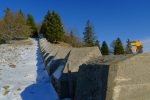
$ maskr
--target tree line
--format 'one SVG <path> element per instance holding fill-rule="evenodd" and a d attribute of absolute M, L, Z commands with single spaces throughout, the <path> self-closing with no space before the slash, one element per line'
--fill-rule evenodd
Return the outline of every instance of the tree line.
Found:
<path fill-rule="evenodd" d="M 90 20 L 87 21 L 85 25 L 85 28 L 83 34 L 83 39 L 80 38 L 76 36 L 75 35 L 73 31 L 69 32 L 65 32 L 61 18 L 56 12 L 57 11 L 53 11 L 52 14 L 48 9 L 48 11 L 45 17 L 41 27 L 40 33 L 42 33 L 47 39 L 48 40 L 53 43 L 59 43 L 57 42 L 62 41 L 70 44 L 74 47 L 87 47 L 98 46 L 100 49 L 102 54 L 104 55 L 108 55 L 110 54 L 110 50 L 106 42 L 107 41 L 103 41 L 101 48 L 98 40 L 97 40 L 95 35 L 94 28 Z M 132 53 L 130 47 L 130 40 L 127 41 L 127 44 L 125 48 L 124 47 L 122 42 L 120 38 L 117 38 L 117 39 L 113 41 L 111 45 L 113 49 L 113 54 L 117 55 L 124 54 L 130 54 Z"/>
<path fill-rule="evenodd" d="M 106 42 L 107 41 L 103 41 L 102 44 L 102 45 L 101 47 L 98 40 L 96 40 L 94 29 L 93 26 L 90 21 L 91 20 L 88 20 L 85 27 L 85 32 L 83 32 L 84 37 L 83 38 L 85 47 L 86 46 L 98 46 L 103 56 L 104 55 L 110 55 L 108 54 L 113 53 L 115 55 L 128 54 L 132 54 L 131 48 L 130 46 L 130 42 L 131 42 L 128 38 L 125 48 L 124 47 L 122 42 L 120 38 L 118 37 L 116 40 L 112 41 L 111 46 L 113 49 L 114 50 L 110 51 L 109 47 Z"/>
<path fill-rule="evenodd" d="M 130 45 L 131 47 L 130 43 L 132 42 L 128 39 L 126 42 L 125 48 L 120 38 L 118 37 L 117 39 L 112 41 L 111 46 L 113 50 L 110 50 L 108 45 L 107 44 L 105 40 L 104 42 L 103 40 L 102 45 L 100 49 L 102 54 L 105 55 L 110 55 L 108 54 L 113 53 L 115 55 L 130 54 L 132 54 L 132 51 Z"/>
<path fill-rule="evenodd" d="M 19 11 L 14 13 L 15 12 L 12 12 L 8 7 L 5 11 L 5 15 L 0 21 L 0 42 L 5 42 L 9 40 L 25 39 L 29 37 L 37 37 L 38 33 L 34 19 L 32 15 L 28 14 L 28 15 L 26 19 L 22 11 L 20 9 Z"/>
<path fill-rule="evenodd" d="M 54 43 L 65 42 L 69 44 L 74 47 L 87 47 L 98 46 L 101 51 L 102 54 L 104 55 L 108 55 L 110 54 L 110 50 L 106 42 L 107 41 L 103 41 L 101 47 L 99 43 L 99 42 L 96 38 L 93 25 L 92 24 L 90 20 L 87 21 L 85 25 L 85 28 L 83 33 L 83 37 L 82 39 L 78 36 L 76 35 L 74 31 L 67 32 L 64 28 L 64 26 L 62 22 L 62 20 L 58 13 L 55 11 L 50 12 L 50 10 L 48 10 L 47 14 L 46 14 L 42 23 L 40 26 L 40 28 L 38 29 L 33 17 L 31 14 L 28 14 L 26 18 L 25 16 L 21 10 L 17 12 L 13 13 L 8 7 L 5 11 L 5 15 L 3 19 L 0 20 L 0 42 L 1 42 L 14 39 L 25 39 L 31 37 L 38 37 L 38 33 L 43 34 L 43 35 L 49 42 Z M 130 46 L 130 40 L 127 41 L 127 44 L 125 49 L 120 38 L 117 38 L 116 40 L 112 42 L 111 46 L 113 47 L 113 52 L 115 55 L 131 53 Z"/>

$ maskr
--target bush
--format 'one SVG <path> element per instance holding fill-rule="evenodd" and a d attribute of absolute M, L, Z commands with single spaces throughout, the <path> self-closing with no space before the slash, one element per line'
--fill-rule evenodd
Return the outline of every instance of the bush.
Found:
<path fill-rule="evenodd" d="M 83 44 L 79 37 L 75 36 L 72 32 L 70 34 L 66 33 L 64 36 L 63 40 L 64 42 L 69 44 L 73 47 L 82 47 L 83 45 Z"/>
<path fill-rule="evenodd" d="M 16 39 L 25 39 L 29 37 L 30 37 L 31 33 L 31 31 L 30 27 L 26 25 L 24 15 L 23 17 L 22 13 L 18 12 L 19 13 L 12 13 L 9 8 L 8 10 L 7 8 L 6 13 L 4 17 L 0 22 L 0 35 L 1 33 L 0 38 L 1 42 Z"/>

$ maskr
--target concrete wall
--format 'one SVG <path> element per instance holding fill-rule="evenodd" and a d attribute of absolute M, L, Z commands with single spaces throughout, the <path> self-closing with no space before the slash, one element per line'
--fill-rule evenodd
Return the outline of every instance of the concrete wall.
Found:
<path fill-rule="evenodd" d="M 68 70 L 71 72 L 78 72 L 79 68 L 80 65 L 84 64 L 91 59 L 96 58 L 100 56 L 102 56 L 100 51 L 98 47 L 86 47 L 82 48 L 72 48 L 70 54 L 70 55 L 68 59 L 67 64 L 70 64 L 69 65 L 69 70 L 67 66 L 68 66 L 68 65 L 65 66 L 65 68 L 63 72 L 66 73 L 68 73 Z"/>
<path fill-rule="evenodd" d="M 84 65 L 80 66 L 79 75 L 78 73 L 77 81 L 76 92 L 75 96 L 75 100 L 105 100 L 106 95 L 107 83 L 108 73 L 109 69 L 109 65 L 101 65 L 91 64 L 87 64 L 89 65 Z"/>
<path fill-rule="evenodd" d="M 98 47 L 93 47 L 75 48 L 70 48 L 62 47 L 54 44 L 48 43 L 46 39 L 43 38 L 38 41 L 40 41 L 40 45 L 44 61 L 47 70 L 50 76 L 52 76 L 52 82 L 56 90 L 61 98 L 73 97 L 75 96 L 76 80 L 78 75 L 77 75 L 80 65 L 84 64 L 85 63 L 91 59 L 96 57 L 101 56 L 101 53 Z M 57 71 L 60 72 L 61 73 L 61 77 L 56 77 L 55 74 Z M 63 70 L 62 68 L 60 69 L 60 66 L 62 63 L 64 66 Z"/>
<path fill-rule="evenodd" d="M 79 66 L 85 63 L 91 59 L 94 58 L 98 58 L 96 57 L 102 56 L 100 51 L 98 47 L 90 47 L 76 48 L 72 48 L 68 47 L 70 48 L 62 47 L 54 44 L 48 43 L 46 39 L 42 38 L 41 40 L 40 38 L 40 43 L 41 49 L 44 59 L 45 63 L 47 67 L 50 67 L 48 63 L 51 60 L 65 59 L 65 57 L 69 54 L 66 64 L 64 67 L 63 73 L 74 72 L 78 72 L 79 68 Z M 50 74 L 52 74 L 51 72 Z"/>
<path fill-rule="evenodd" d="M 47 60 L 50 56 L 54 56 L 53 60 L 61 59 L 65 59 L 66 56 L 69 52 L 69 56 L 67 58 L 66 64 L 64 64 L 64 68 L 62 71 L 62 75 L 61 79 L 57 79 L 55 83 L 54 84 L 59 87 L 58 88 L 63 90 L 57 90 L 61 93 L 60 94 L 64 93 L 65 97 L 68 95 L 74 97 L 74 100 L 150 100 L 150 54 L 143 54 L 124 56 L 126 55 L 104 57 L 102 62 L 101 64 L 99 59 L 97 59 L 93 64 L 81 65 L 92 59 L 102 55 L 101 54 L 97 47 L 89 48 L 65 48 L 53 45 L 49 43 L 44 39 L 40 39 L 41 49 L 45 63 L 48 67 L 52 66 L 48 66 L 48 62 L 52 61 L 52 59 Z M 75 77 L 76 81 L 75 84 L 71 81 L 73 80 L 69 80 L 68 81 L 69 77 L 64 77 L 66 73 L 70 74 L 66 76 L 74 76 L 74 73 L 76 73 Z M 66 91 L 61 84 L 61 82 L 68 84 L 69 90 L 67 87 Z M 51 71 L 51 75 L 53 75 L 53 71 L 55 72 L 55 70 Z M 103 65 L 102 63 L 105 63 L 108 65 Z M 63 82 L 66 78 L 68 80 L 64 82 Z"/>
<path fill-rule="evenodd" d="M 105 67 L 102 63 L 94 64 L 89 64 L 81 66 L 77 80 L 76 96 L 75 100 L 150 100 L 150 54 L 139 54 L 137 55 L 122 56 L 110 57 L 104 57 L 104 62 L 106 61 L 107 66 L 106 64 Z M 107 73 L 108 74 L 103 74 L 103 73 Z M 105 81 L 103 80 L 107 80 L 107 82 Z"/>
<path fill-rule="evenodd" d="M 139 54 L 130 58 L 120 62 L 115 65 L 110 66 L 110 69 L 108 82 L 108 86 L 107 99 L 105 100 L 150 100 L 150 65 L 150 54 Z"/>

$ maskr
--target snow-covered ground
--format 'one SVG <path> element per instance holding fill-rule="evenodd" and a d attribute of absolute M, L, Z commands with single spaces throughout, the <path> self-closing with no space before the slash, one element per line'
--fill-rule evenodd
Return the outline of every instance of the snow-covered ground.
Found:
<path fill-rule="evenodd" d="M 15 46 L 4 44 L 6 45 L 0 45 L 0 100 L 58 100 L 58 98 L 57 94 L 54 89 L 50 81 L 50 77 L 48 75 L 44 65 L 42 59 L 39 47 L 38 46 L 38 42 L 35 40 L 32 39 L 30 40 L 34 43 L 31 45 L 23 45 Z"/>

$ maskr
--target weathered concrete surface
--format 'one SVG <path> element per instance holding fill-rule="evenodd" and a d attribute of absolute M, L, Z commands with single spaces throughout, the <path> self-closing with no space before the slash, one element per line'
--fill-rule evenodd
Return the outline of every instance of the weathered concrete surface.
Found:
<path fill-rule="evenodd" d="M 46 39 L 42 38 L 43 39 L 40 39 L 41 50 L 42 50 L 45 62 L 46 62 L 49 57 L 54 56 L 54 59 L 52 60 L 60 59 L 64 59 L 67 55 L 69 52 L 69 56 L 67 62 L 67 63 L 64 67 L 63 73 L 74 72 L 78 72 L 79 68 L 79 66 L 85 63 L 91 59 L 93 58 L 97 58 L 97 57 L 101 56 L 101 53 L 98 47 L 91 47 L 75 48 L 70 48 L 70 47 L 68 48 L 64 47 L 49 43 Z M 47 62 L 46 64 L 48 64 Z"/>
<path fill-rule="evenodd" d="M 65 98 L 72 97 L 72 99 L 75 95 L 76 81 L 77 76 L 76 73 L 78 72 L 79 68 L 79 66 L 87 62 L 91 59 L 97 58 L 97 57 L 101 56 L 101 55 L 100 51 L 98 47 L 89 47 L 79 48 L 67 47 L 69 48 L 64 47 L 49 43 L 46 39 L 42 38 L 39 42 L 40 42 L 41 49 L 43 56 L 44 61 L 46 66 L 47 72 L 48 70 L 49 75 L 52 75 L 52 82 L 57 92 L 61 98 Z M 61 68 L 62 66 L 63 64 L 63 68 Z M 61 77 L 60 75 L 61 72 Z"/>
<path fill-rule="evenodd" d="M 74 100 L 82 100 L 82 98 L 87 100 L 91 97 L 93 97 L 93 99 L 91 100 L 150 100 L 150 54 L 127 55 L 110 56 L 106 56 L 102 57 L 100 52 L 98 48 L 97 47 L 77 48 L 66 48 L 51 44 L 46 41 L 46 40 L 42 39 L 40 43 L 41 45 L 41 49 L 45 60 L 48 60 L 48 62 L 53 61 L 47 59 L 51 56 L 54 56 L 53 60 L 60 59 L 64 59 L 69 52 L 70 52 L 69 56 L 63 70 L 62 69 L 62 74 L 65 74 L 69 72 L 71 76 L 74 73 L 78 73 L 77 77 L 77 87 L 75 87 L 76 91 L 76 99 Z M 90 70 L 87 66 L 87 70 L 85 67 L 84 70 L 80 70 L 80 65 L 84 64 L 85 63 L 86 63 L 88 67 L 90 63 L 97 64 L 97 68 L 96 66 L 91 66 L 94 67 Z M 104 84 L 106 79 L 107 79 L 107 83 L 105 84 L 108 91 L 104 91 L 103 92 L 103 88 L 98 84 L 103 84 L 104 87 Z M 103 64 L 106 64 L 108 68 L 106 69 L 108 70 L 101 70 L 105 67 L 99 67 Z M 92 89 L 92 87 L 97 87 L 96 92 L 92 94 L 91 93 Z M 107 78 L 104 74 L 105 77 L 101 77 L 104 75 L 102 73 L 108 72 Z M 89 98 L 83 98 L 89 95 L 90 95 L 90 94 L 94 96 L 89 96 Z M 99 95 L 102 94 L 102 90 L 104 95 Z M 57 83 L 61 82 L 57 80 L 59 82 L 55 82 Z M 97 58 L 98 59 L 93 59 L 93 58 Z M 98 87 L 100 91 L 98 91 Z M 67 87 L 69 87 L 68 84 Z M 96 94 L 95 98 L 94 97 Z"/>
<path fill-rule="evenodd" d="M 71 48 L 67 48 L 63 47 L 53 44 L 52 44 L 48 42 L 46 41 L 48 40 L 42 39 L 41 42 L 41 46 L 42 50 L 43 50 L 47 53 L 49 53 L 49 56 L 55 56 L 55 59 L 64 59 L 66 55 L 70 52 Z"/>
<path fill-rule="evenodd" d="M 90 59 L 100 57 L 98 56 L 102 56 L 101 55 L 100 51 L 98 47 L 86 47 L 82 48 L 72 48 L 71 53 L 70 51 L 70 56 L 69 57 L 66 65 L 63 72 L 66 73 L 68 73 L 68 71 L 73 72 L 78 72 L 79 68 L 80 65 L 84 64 L 90 60 Z M 70 68 L 67 67 L 68 65 L 69 67 Z"/>
<path fill-rule="evenodd" d="M 108 78 L 107 85 L 106 99 L 98 98 L 101 100 L 150 100 L 150 54 L 140 54 L 136 55 L 130 55 L 106 56 L 100 57 L 89 62 L 88 63 L 87 65 L 94 64 L 100 65 L 104 64 L 109 65 L 108 72 L 108 77 L 104 77 L 107 78 Z M 83 83 L 79 85 L 82 91 L 82 87 L 86 87 L 88 82 L 84 82 L 84 80 Z M 104 80 L 100 79 L 101 76 L 99 76 L 99 81 L 98 79 L 94 80 L 98 83 L 97 84 L 93 85 L 96 86 Z M 88 78 L 95 78 L 91 75 L 94 75 L 95 72 L 89 72 Z M 90 88 L 89 89 L 85 91 L 89 91 L 88 93 L 84 92 L 87 94 L 89 93 L 90 95 Z M 83 76 L 80 76 L 80 78 L 84 78 Z M 79 96 L 82 95 L 83 90 Z M 97 89 L 100 90 L 101 90 L 101 88 Z M 98 100 L 99 99 L 93 99 L 96 100 Z M 96 70 L 96 65 L 95 68 Z M 88 74 L 83 74 L 86 75 Z M 98 73 L 97 75 L 99 75 Z M 85 79 L 81 79 L 83 80 Z M 82 97 L 84 97 L 83 95 Z M 77 100 L 79 100 L 78 98 Z M 88 70 L 88 67 L 87 68 Z M 92 85 L 92 82 L 91 83 Z M 80 86 L 81 85 L 83 86 Z"/>
<path fill-rule="evenodd" d="M 134 56 L 118 63 L 115 65 L 112 65 L 112 70 L 110 65 L 110 68 L 109 72 L 108 87 L 108 92 L 107 99 L 105 100 L 150 100 L 150 54 L 141 54 Z M 112 77 L 110 76 L 114 76 L 113 79 L 111 79 Z M 113 66 L 117 67 L 115 68 L 113 68 Z M 113 85 L 112 83 L 113 81 Z M 111 89 L 113 90 L 110 90 Z"/>
<path fill-rule="evenodd" d="M 97 57 L 99 58 L 92 59 L 86 63 L 91 64 L 101 64 L 104 65 L 102 64 L 108 65 L 117 64 L 119 62 L 123 61 L 132 57 L 136 55 L 130 54 L 126 54 L 128 55 L 113 55 L 101 56 Z"/>
<path fill-rule="evenodd" d="M 109 65 L 103 65 L 95 64 L 91 64 L 85 65 L 85 64 L 81 66 L 80 65 L 79 73 L 78 73 L 76 89 L 75 95 L 75 100 L 105 100 L 106 94 L 107 85 L 107 81 L 108 75 Z"/>

